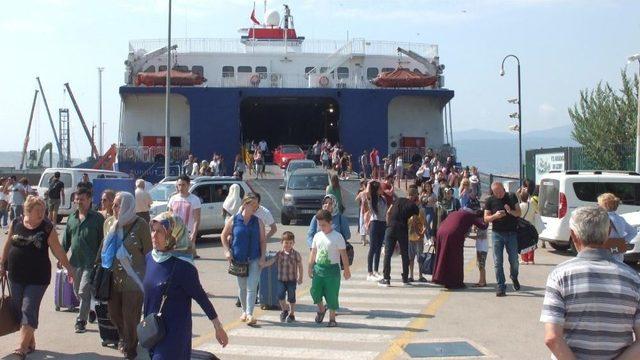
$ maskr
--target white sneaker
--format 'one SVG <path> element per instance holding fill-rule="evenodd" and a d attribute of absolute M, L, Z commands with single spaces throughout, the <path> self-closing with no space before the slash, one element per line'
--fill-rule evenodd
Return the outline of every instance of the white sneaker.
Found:
<path fill-rule="evenodd" d="M 381 279 L 374 274 L 370 274 L 369 276 L 368 274 L 366 280 L 371 282 L 378 281 Z"/>
<path fill-rule="evenodd" d="M 374 278 L 375 276 L 377 280 L 379 280 L 383 279 L 383 275 L 379 273 L 375 272 L 377 273 L 374 273 Z"/>

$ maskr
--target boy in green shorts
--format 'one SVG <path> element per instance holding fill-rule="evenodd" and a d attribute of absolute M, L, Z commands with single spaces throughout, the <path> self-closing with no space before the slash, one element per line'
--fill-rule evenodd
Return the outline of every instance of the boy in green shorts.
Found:
<path fill-rule="evenodd" d="M 340 261 L 344 266 L 344 279 L 347 280 L 351 277 L 345 241 L 341 234 L 332 229 L 332 217 L 331 213 L 325 210 L 319 210 L 316 215 L 320 231 L 313 238 L 312 247 L 310 255 L 308 273 L 312 281 L 310 292 L 314 302 L 318 307 L 318 311 L 315 319 L 316 323 L 322 323 L 327 309 L 328 308 L 330 312 L 330 320 L 327 327 L 333 327 L 337 326 L 335 318 L 339 303 L 338 299 L 340 284 Z M 326 302 L 326 307 L 323 303 L 323 297 Z"/>

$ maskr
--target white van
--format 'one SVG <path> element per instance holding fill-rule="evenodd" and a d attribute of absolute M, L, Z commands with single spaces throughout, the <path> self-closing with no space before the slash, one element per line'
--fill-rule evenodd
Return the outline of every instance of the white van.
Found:
<path fill-rule="evenodd" d="M 539 186 L 539 208 L 542 221 L 546 227 L 539 235 L 540 240 L 547 241 L 555 250 L 564 250 L 573 249 L 573 245 L 570 240 L 569 221 L 573 210 L 578 207 L 597 205 L 597 198 L 600 194 L 609 192 L 614 194 L 622 200 L 617 212 L 623 214 L 640 210 L 640 174 L 633 172 L 595 171 L 571 171 L 552 172 L 543 176 Z"/>
<path fill-rule="evenodd" d="M 49 188 L 49 182 L 55 172 L 60 172 L 60 179 L 64 184 L 64 197 L 65 195 L 64 206 L 61 203 L 58 214 L 60 216 L 67 216 L 76 210 L 73 202 L 72 193 L 74 192 L 77 185 L 82 180 L 82 176 L 86 173 L 91 181 L 99 177 L 110 178 L 130 178 L 128 174 L 120 172 L 108 170 L 89 169 L 77 168 L 47 168 L 42 174 L 36 189 L 39 196 L 44 197 L 45 193 Z"/>

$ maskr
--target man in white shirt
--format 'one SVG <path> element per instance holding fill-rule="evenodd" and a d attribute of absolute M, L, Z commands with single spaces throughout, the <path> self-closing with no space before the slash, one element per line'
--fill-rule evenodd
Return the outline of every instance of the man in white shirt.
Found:
<path fill-rule="evenodd" d="M 261 201 L 261 197 L 259 193 L 254 193 L 258 201 L 259 207 L 255 214 L 265 225 L 265 239 L 267 240 L 276 233 L 277 227 L 274 218 L 269 210 L 265 206 L 260 205 Z"/>
<path fill-rule="evenodd" d="M 142 179 L 138 179 L 136 182 L 135 196 L 136 204 L 136 214 L 144 219 L 148 222 L 150 222 L 150 216 L 149 212 L 153 201 L 149 193 L 145 189 L 145 181 Z"/>
<path fill-rule="evenodd" d="M 186 175 L 181 175 L 176 183 L 177 194 L 175 194 L 169 199 L 168 206 L 168 210 L 180 217 L 187 226 L 190 236 L 190 240 L 192 244 L 194 259 L 201 258 L 197 255 L 196 248 L 196 241 L 200 222 L 201 208 L 201 202 L 199 198 L 189 192 L 190 182 L 190 178 Z"/>

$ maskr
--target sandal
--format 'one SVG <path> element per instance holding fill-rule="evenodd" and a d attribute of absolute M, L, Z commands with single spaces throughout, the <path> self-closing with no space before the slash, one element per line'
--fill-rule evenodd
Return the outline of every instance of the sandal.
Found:
<path fill-rule="evenodd" d="M 328 327 L 337 327 L 337 322 L 334 320 L 330 320 L 327 326 Z"/>
<path fill-rule="evenodd" d="M 17 349 L 13 351 L 12 355 L 18 357 L 16 358 L 22 359 L 20 360 L 26 359 L 26 355 L 28 355 L 21 349 Z"/>
<path fill-rule="evenodd" d="M 326 307 L 325 310 L 323 312 L 319 312 L 318 310 L 316 317 L 315 318 L 315 322 L 318 323 L 322 323 L 325 316 L 327 309 L 326 311 Z"/>

